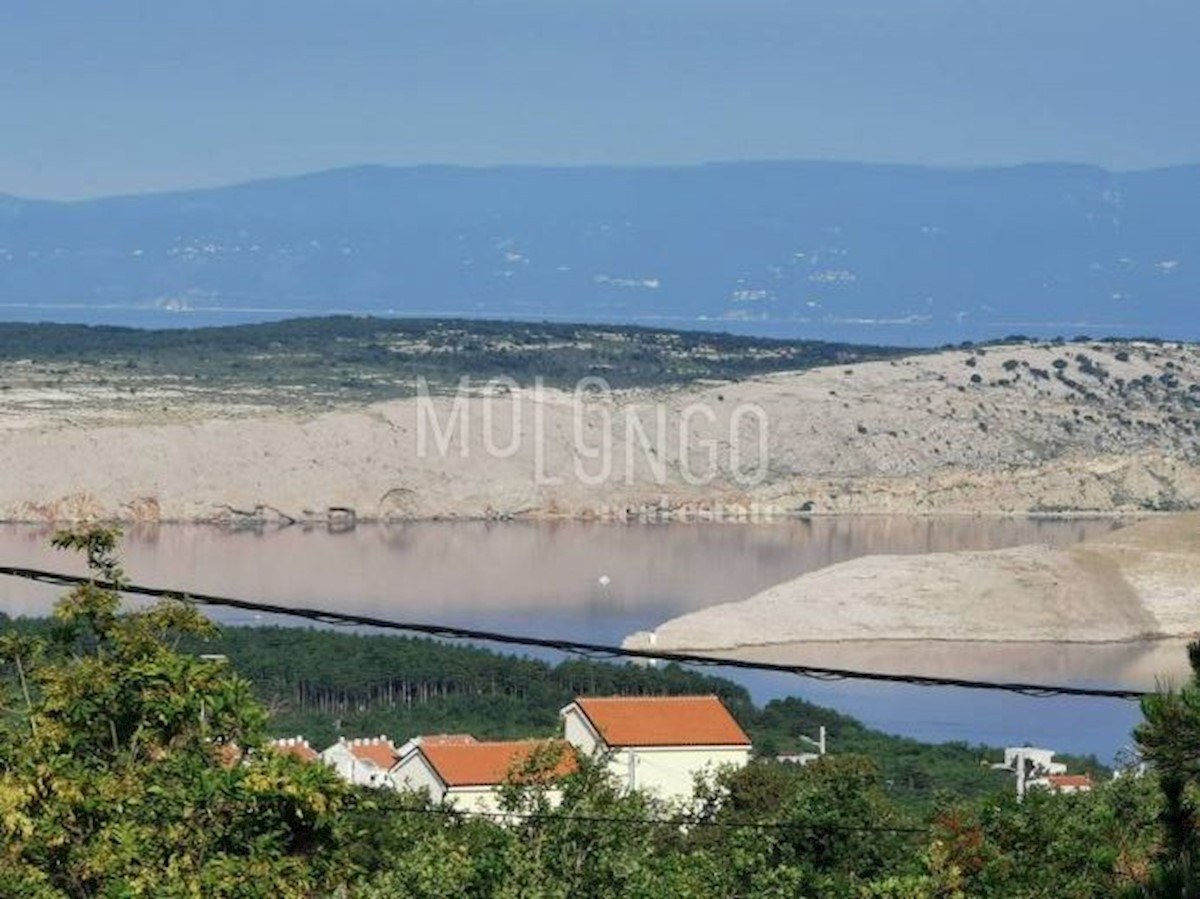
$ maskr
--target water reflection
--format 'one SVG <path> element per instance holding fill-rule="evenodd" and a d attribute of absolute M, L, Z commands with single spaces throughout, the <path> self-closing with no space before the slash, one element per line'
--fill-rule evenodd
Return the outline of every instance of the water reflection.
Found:
<path fill-rule="evenodd" d="M 327 606 L 366 614 L 462 620 L 517 618 L 541 634 L 611 638 L 675 615 L 748 596 L 775 583 L 833 563 L 872 553 L 920 553 L 969 548 L 984 549 L 1030 543 L 1065 545 L 1112 530 L 1113 522 L 963 518 L 864 517 L 807 519 L 758 524 L 444 523 L 362 526 L 343 534 L 299 527 L 234 531 L 202 526 L 138 527 L 125 535 L 123 553 L 132 579 L 206 592 L 235 592 L 275 602 Z M 28 526 L 0 525 L 0 558 L 17 565 L 79 569 L 77 562 L 49 547 L 50 530 Z M 23 614 L 45 614 L 53 597 L 12 583 L 0 585 L 0 600 L 8 610 Z"/>
<path fill-rule="evenodd" d="M 126 535 L 123 552 L 130 577 L 142 583 L 306 607 L 332 608 L 375 616 L 616 643 L 626 634 L 716 603 L 742 599 L 776 583 L 836 562 L 872 553 L 918 553 L 1042 543 L 1063 546 L 1110 532 L 1117 524 L 1108 520 L 858 517 L 782 521 L 762 524 L 430 523 L 361 527 L 341 533 L 299 528 L 230 531 L 205 526 L 166 526 L 134 529 Z M 793 693 L 843 709 L 881 727 L 925 738 L 1047 743 L 1061 750 L 1094 751 L 1108 757 L 1124 743 L 1137 708 L 1128 703 L 1081 703 L 973 695 L 957 699 L 955 690 L 924 690 L 852 683 L 818 684 L 789 677 L 737 675 L 761 698 Z M 816 664 L 907 671 L 919 664 L 962 676 L 1000 676 L 1061 681 L 1150 682 L 1158 672 L 1184 663 L 1179 647 L 1041 647 L 1016 654 L 1001 647 L 875 644 L 797 647 L 791 656 Z M 0 563 L 80 572 L 79 561 L 50 549 L 48 528 L 0 525 Z M 62 590 L 0 578 L 0 610 L 16 615 L 45 615 Z M 219 612 L 214 616 L 230 624 L 255 621 L 244 613 Z"/>

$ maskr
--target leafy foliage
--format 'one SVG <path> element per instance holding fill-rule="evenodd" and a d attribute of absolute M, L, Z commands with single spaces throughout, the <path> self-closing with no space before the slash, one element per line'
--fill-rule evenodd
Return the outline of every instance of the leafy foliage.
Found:
<path fill-rule="evenodd" d="M 58 625 L 49 641 L 5 635 L 5 658 L 22 667 L 22 703 L 0 726 L 0 896 L 306 896 L 334 873 L 326 861 L 337 844 L 337 813 L 347 800 L 346 790 L 325 770 L 259 751 L 266 717 L 247 683 L 224 664 L 173 651 L 170 643 L 179 636 L 209 636 L 213 626 L 190 606 L 166 601 L 139 613 L 118 615 L 119 596 L 107 585 L 121 580 L 112 531 L 95 530 L 56 538 L 56 546 L 85 552 L 94 579 L 72 590 L 55 608 Z"/>
<path fill-rule="evenodd" d="M 1193 677 L 1177 689 L 1171 686 L 1144 699 L 1142 705 L 1145 720 L 1134 732 L 1145 759 L 1156 766 L 1163 799 L 1162 819 L 1166 838 L 1166 877 L 1179 889 L 1179 894 L 1190 896 L 1200 895 L 1200 753 L 1200 642 L 1193 642 L 1188 648 Z"/>

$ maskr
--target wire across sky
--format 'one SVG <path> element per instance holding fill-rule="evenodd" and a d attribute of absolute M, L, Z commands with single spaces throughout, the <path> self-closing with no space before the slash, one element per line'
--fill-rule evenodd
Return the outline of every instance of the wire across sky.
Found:
<path fill-rule="evenodd" d="M 854 680 L 928 687 L 948 687 L 1009 693 L 1033 697 L 1069 697 L 1122 700 L 1139 700 L 1148 694 L 1144 691 L 1016 681 L 994 681 L 756 661 L 691 653 L 629 648 L 616 645 L 467 628 L 435 623 L 400 621 L 345 612 L 281 605 L 219 595 L 126 583 L 112 584 L 87 577 L 31 568 L 0 565 L 0 575 L 68 588 L 89 583 L 130 595 L 159 599 L 174 599 L 209 607 L 236 609 L 253 613 L 286 616 L 322 624 L 361 626 L 447 640 L 462 640 L 528 648 L 546 649 L 588 658 L 629 659 L 695 666 L 790 674 L 820 680 Z"/>

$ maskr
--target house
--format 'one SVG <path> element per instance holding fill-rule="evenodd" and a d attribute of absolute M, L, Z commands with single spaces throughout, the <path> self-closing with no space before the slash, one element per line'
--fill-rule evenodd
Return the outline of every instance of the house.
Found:
<path fill-rule="evenodd" d="M 334 768 L 343 779 L 353 784 L 372 787 L 388 787 L 392 785 L 389 774 L 398 757 L 397 749 L 388 737 L 379 737 L 348 740 L 343 738 L 320 753 L 321 760 Z"/>
<path fill-rule="evenodd" d="M 1054 761 L 1055 751 L 1025 746 L 1006 748 L 1004 762 L 993 764 L 992 768 L 1010 771 L 1016 774 L 1016 791 L 1019 798 L 1023 797 L 1030 786 L 1048 786 L 1048 778 L 1066 776 L 1066 765 Z"/>
<path fill-rule="evenodd" d="M 309 744 L 308 740 L 301 736 L 297 736 L 293 738 L 284 738 L 272 740 L 266 744 L 266 748 L 271 751 L 286 755 L 291 755 L 304 762 L 316 762 L 320 757 L 319 753 Z"/>
<path fill-rule="evenodd" d="M 426 790 L 433 802 L 450 804 L 463 812 L 493 814 L 500 810 L 498 787 L 521 774 L 521 769 L 538 751 L 547 751 L 553 767 L 539 775 L 549 781 L 563 777 L 575 770 L 576 764 L 573 748 L 561 741 L 534 740 L 490 742 L 442 740 L 425 738 L 412 747 L 391 769 L 391 780 L 397 789 Z"/>
<path fill-rule="evenodd" d="M 1093 784 L 1089 775 L 1052 774 L 1047 776 L 1029 781 L 1028 787 L 1041 787 L 1058 794 L 1067 794 L 1091 791 Z"/>
<path fill-rule="evenodd" d="M 561 710 L 565 739 L 586 756 L 607 755 L 610 769 L 625 789 L 644 791 L 665 800 L 690 799 L 696 775 L 727 766 L 743 767 L 750 759 L 751 741 L 718 697 L 711 696 L 580 698 Z"/>

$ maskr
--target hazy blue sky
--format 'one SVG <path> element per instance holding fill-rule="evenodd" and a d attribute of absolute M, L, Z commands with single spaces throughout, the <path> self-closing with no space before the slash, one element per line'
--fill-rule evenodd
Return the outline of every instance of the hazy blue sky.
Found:
<path fill-rule="evenodd" d="M 72 197 L 203 185 L 359 163 L 654 163 L 778 157 L 963 164 L 1061 160 L 1131 168 L 1200 161 L 1200 117 L 1195 114 L 1200 78 L 1200 2 L 1193 0 L 393 0 L 7 0 L 0 9 L 0 191 L 27 196 Z"/>

